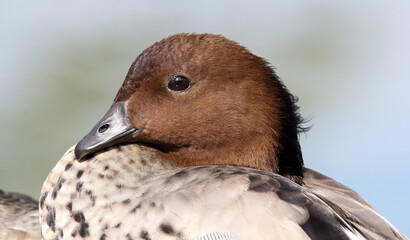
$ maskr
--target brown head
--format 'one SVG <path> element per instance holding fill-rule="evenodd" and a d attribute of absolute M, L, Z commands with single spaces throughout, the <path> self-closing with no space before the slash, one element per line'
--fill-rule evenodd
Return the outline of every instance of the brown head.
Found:
<path fill-rule="evenodd" d="M 132 64 L 124 82 L 107 114 L 76 147 L 76 157 L 80 160 L 84 160 L 86 156 L 99 150 L 122 143 L 135 142 L 150 145 L 162 151 L 165 159 L 178 166 L 219 165 L 233 165 L 250 167 L 301 178 L 303 162 L 298 139 L 298 131 L 301 118 L 297 113 L 294 98 L 283 85 L 267 62 L 236 43 L 221 36 L 209 34 L 177 34 L 157 42 L 142 52 Z"/>

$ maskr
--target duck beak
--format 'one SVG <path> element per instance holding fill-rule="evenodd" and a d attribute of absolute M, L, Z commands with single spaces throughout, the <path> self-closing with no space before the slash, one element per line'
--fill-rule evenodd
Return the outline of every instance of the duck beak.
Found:
<path fill-rule="evenodd" d="M 121 143 L 131 142 L 134 137 L 136 133 L 140 132 L 140 130 L 136 128 L 132 127 L 128 119 L 127 108 L 127 101 L 123 102 L 113 103 L 108 111 L 104 116 L 92 129 L 75 147 L 75 155 L 78 161 L 83 161 L 85 157 L 98 151 L 105 148 Z"/>

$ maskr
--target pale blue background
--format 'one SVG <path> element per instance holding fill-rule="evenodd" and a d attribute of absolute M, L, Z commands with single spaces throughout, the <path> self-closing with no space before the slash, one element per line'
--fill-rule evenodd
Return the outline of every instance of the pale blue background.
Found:
<path fill-rule="evenodd" d="M 320 171 L 355 189 L 406 235 L 410 235 L 410 187 L 409 164 L 410 107 L 410 1 L 340 1 L 336 3 L 328 1 L 283 1 L 277 4 L 270 1 L 210 1 L 84 1 L 68 2 L 66 1 L 0 1 L 0 4 L 0 172 L 0 188 L 25 193 L 37 198 L 43 181 L 49 171 L 67 149 L 74 144 L 95 124 L 108 108 L 122 82 L 130 64 L 140 51 L 164 37 L 177 32 L 220 33 L 246 46 L 254 53 L 265 58 L 277 68 L 277 73 L 292 92 L 299 97 L 302 115 L 311 119 L 312 130 L 301 137 L 306 166 Z"/>

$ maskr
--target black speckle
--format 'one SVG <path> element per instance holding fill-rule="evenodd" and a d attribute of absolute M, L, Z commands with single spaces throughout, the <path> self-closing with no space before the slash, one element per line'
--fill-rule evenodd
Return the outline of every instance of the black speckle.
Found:
<path fill-rule="evenodd" d="M 140 238 L 144 239 L 145 240 L 151 240 L 151 238 L 149 236 L 148 232 L 145 230 L 141 230 L 140 234 Z"/>
<path fill-rule="evenodd" d="M 83 170 L 79 170 L 77 173 L 77 178 L 81 178 L 82 174 L 83 176 L 84 171 Z"/>
<path fill-rule="evenodd" d="M 57 195 L 58 190 L 56 189 L 58 188 L 54 188 L 52 194 L 52 199 L 55 199 Z"/>
<path fill-rule="evenodd" d="M 147 164 L 147 160 L 145 158 L 141 157 L 140 162 L 143 166 L 146 166 Z"/>
<path fill-rule="evenodd" d="M 127 200 L 123 200 L 122 203 L 125 205 L 129 204 L 131 201 L 130 199 L 125 199 Z"/>
<path fill-rule="evenodd" d="M 160 225 L 160 230 L 165 233 L 167 234 L 174 235 L 175 233 L 174 229 L 170 226 L 172 225 L 166 224 L 164 224 L 164 223 Z"/>
<path fill-rule="evenodd" d="M 83 184 L 83 182 L 78 182 L 76 186 L 76 189 L 78 192 L 81 191 Z"/>
<path fill-rule="evenodd" d="M 70 202 L 66 205 L 66 209 L 67 208 L 69 212 L 72 212 L 72 202 Z"/>
<path fill-rule="evenodd" d="M 100 238 L 99 240 L 105 240 L 106 238 L 106 234 L 103 233 Z"/>
<path fill-rule="evenodd" d="M 109 169 L 109 166 L 107 164 L 104 168 L 105 171 Z"/>
<path fill-rule="evenodd" d="M 77 230 L 74 230 L 71 235 L 72 237 L 76 237 L 77 235 Z"/>
<path fill-rule="evenodd" d="M 92 206 L 95 206 L 96 198 L 96 196 L 92 195 L 91 194 L 90 198 L 92 201 Z"/>
<path fill-rule="evenodd" d="M 89 224 L 85 221 L 85 217 L 83 213 L 81 212 L 77 212 L 73 214 L 73 217 L 75 221 L 80 223 L 80 225 L 78 229 L 79 235 L 84 238 L 84 237 L 89 236 L 89 229 L 88 231 Z"/>
<path fill-rule="evenodd" d="M 90 235 L 89 232 L 88 227 L 89 227 L 88 223 L 82 222 L 80 225 L 79 233 L 82 238 L 83 236 L 83 238 Z"/>
<path fill-rule="evenodd" d="M 48 212 L 49 211 L 46 217 L 46 221 L 48 226 L 50 227 L 53 232 L 55 232 L 55 217 L 56 219 L 55 209 L 53 208 L 48 208 Z"/>
<path fill-rule="evenodd" d="M 105 175 L 104 175 L 100 173 L 99 175 L 98 173 L 99 178 L 102 178 L 100 179 L 104 178 Z"/>
<path fill-rule="evenodd" d="M 62 240 L 64 236 L 63 230 L 60 230 L 60 236 Z"/>
<path fill-rule="evenodd" d="M 122 188 L 122 184 L 116 184 L 116 187 L 120 189 Z"/>
<path fill-rule="evenodd" d="M 121 225 L 121 223 L 119 223 L 114 226 L 115 228 L 119 228 Z"/>
<path fill-rule="evenodd" d="M 129 233 L 126 235 L 126 239 L 129 240 L 133 240 L 133 239 Z"/>
<path fill-rule="evenodd" d="M 152 207 L 156 207 L 156 203 L 155 202 L 151 202 L 150 205 Z"/>
<path fill-rule="evenodd" d="M 43 208 L 44 207 L 44 203 L 46 196 L 47 198 L 48 192 L 47 190 L 46 192 L 44 192 L 40 198 L 40 207 Z"/>
<path fill-rule="evenodd" d="M 89 190 L 89 189 L 84 192 L 88 195 L 92 195 L 92 190 Z"/>
<path fill-rule="evenodd" d="M 134 164 L 135 162 L 135 160 L 131 159 L 129 160 L 129 164 Z"/>
<path fill-rule="evenodd" d="M 132 208 L 130 212 L 133 213 L 135 213 L 137 209 L 141 208 L 141 204 L 139 203 L 138 205 L 133 208 Z"/>
<path fill-rule="evenodd" d="M 108 225 L 106 223 L 103 228 L 103 230 L 107 230 L 108 229 Z"/>
<path fill-rule="evenodd" d="M 69 170 L 72 166 L 73 164 L 72 163 L 68 163 L 65 168 L 65 171 Z"/>
<path fill-rule="evenodd" d="M 52 199 L 56 199 L 58 192 L 61 188 L 65 181 L 64 179 L 59 179 L 57 183 L 57 186 L 54 187 L 52 194 Z"/>
<path fill-rule="evenodd" d="M 73 214 L 73 217 L 76 222 L 85 222 L 85 217 L 83 213 L 81 212 L 77 212 Z"/>

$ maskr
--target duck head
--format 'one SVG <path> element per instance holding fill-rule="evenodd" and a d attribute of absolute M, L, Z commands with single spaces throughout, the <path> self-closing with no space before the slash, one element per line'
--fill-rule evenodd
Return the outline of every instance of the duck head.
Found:
<path fill-rule="evenodd" d="M 224 165 L 244 166 L 282 174 L 292 177 L 302 177 L 303 162 L 298 137 L 299 126 L 301 119 L 297 111 L 294 98 L 288 91 L 265 60 L 252 54 L 244 47 L 219 35 L 205 34 L 177 34 L 157 42 L 142 52 L 132 64 L 128 73 L 108 112 L 76 146 L 75 153 L 77 160 L 83 161 L 96 152 L 119 144 L 130 143 L 139 143 L 149 145 L 161 151 L 165 159 L 175 166 Z"/>

